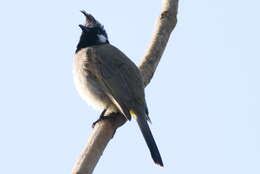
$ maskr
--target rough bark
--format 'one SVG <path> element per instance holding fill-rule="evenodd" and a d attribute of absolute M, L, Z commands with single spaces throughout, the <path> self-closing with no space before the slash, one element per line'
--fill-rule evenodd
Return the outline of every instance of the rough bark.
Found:
<path fill-rule="evenodd" d="M 153 33 L 151 41 L 150 41 L 147 49 L 144 56 L 141 60 L 139 67 L 144 79 L 145 86 L 149 84 L 150 80 L 151 80 L 163 53 L 166 47 L 168 41 L 170 37 L 171 33 L 176 25 L 177 21 L 178 0 L 163 0 L 163 4 L 161 12 L 157 19 L 154 32 Z"/>
<path fill-rule="evenodd" d="M 163 5 L 155 26 L 155 30 L 152 37 L 144 56 L 141 60 L 139 67 L 144 79 L 145 86 L 148 85 L 152 78 L 159 62 L 168 42 L 170 35 L 174 28 L 177 22 L 177 18 L 178 0 L 163 0 Z M 72 174 L 91 174 L 93 171 L 109 141 L 113 138 L 115 131 L 126 122 L 125 117 L 118 113 L 116 114 L 111 114 L 108 119 L 103 120 L 97 123 L 94 128 L 85 147 L 82 152 L 75 165 L 73 169 Z"/>

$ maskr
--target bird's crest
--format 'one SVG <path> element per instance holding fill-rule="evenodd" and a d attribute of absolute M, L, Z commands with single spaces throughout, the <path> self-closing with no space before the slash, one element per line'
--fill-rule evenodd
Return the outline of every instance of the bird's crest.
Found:
<path fill-rule="evenodd" d="M 81 11 L 84 15 L 86 17 L 86 21 L 85 26 L 87 27 L 91 27 L 89 28 L 94 27 L 99 27 L 103 29 L 105 27 L 95 19 L 92 15 L 88 13 L 84 10 L 81 10 Z"/>

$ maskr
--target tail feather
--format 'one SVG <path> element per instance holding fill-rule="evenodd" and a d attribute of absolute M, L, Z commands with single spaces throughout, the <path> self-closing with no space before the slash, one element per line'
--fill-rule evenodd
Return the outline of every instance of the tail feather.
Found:
<path fill-rule="evenodd" d="M 137 117 L 137 122 L 142 133 L 148 147 L 150 151 L 152 158 L 154 162 L 162 167 L 163 167 L 163 164 L 161 156 L 157 146 L 150 129 L 148 124 L 146 120 L 143 118 Z"/>

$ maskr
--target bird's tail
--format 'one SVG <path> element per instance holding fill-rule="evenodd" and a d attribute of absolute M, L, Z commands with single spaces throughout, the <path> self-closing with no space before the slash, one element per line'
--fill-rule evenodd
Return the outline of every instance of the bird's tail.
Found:
<path fill-rule="evenodd" d="M 137 116 L 136 120 L 142 133 L 148 147 L 150 151 L 152 158 L 154 162 L 162 167 L 163 167 L 163 164 L 161 156 L 156 144 L 155 140 L 154 139 L 151 131 L 147 122 L 146 118 L 144 117 Z"/>

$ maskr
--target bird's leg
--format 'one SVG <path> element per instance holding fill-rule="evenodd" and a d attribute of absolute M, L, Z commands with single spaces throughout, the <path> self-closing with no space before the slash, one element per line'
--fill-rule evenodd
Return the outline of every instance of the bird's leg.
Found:
<path fill-rule="evenodd" d="M 94 128 L 97 123 L 102 120 L 106 118 L 105 115 L 104 115 L 107 110 L 108 109 L 104 109 L 97 120 L 94 122 L 93 121 L 92 128 Z"/>

